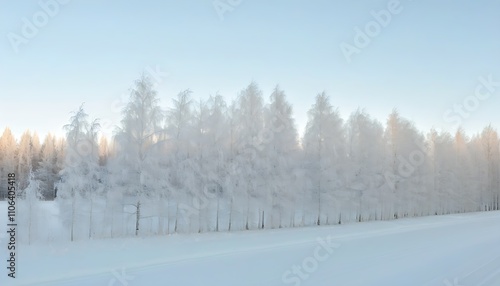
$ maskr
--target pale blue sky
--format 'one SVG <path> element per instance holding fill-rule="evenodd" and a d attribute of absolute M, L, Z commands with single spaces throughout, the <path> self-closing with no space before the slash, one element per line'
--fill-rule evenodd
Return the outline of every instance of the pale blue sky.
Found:
<path fill-rule="evenodd" d="M 340 48 L 342 42 L 354 44 L 355 26 L 362 28 L 375 18 L 370 12 L 385 9 L 390 1 L 353 1 L 243 0 L 221 19 L 210 0 L 158 1 L 116 1 L 74 0 L 59 6 L 59 11 L 30 39 L 19 45 L 17 54 L 11 43 L 12 33 L 22 36 L 23 18 L 33 21 L 33 17 L 43 11 L 38 1 L 2 1 L 0 16 L 0 131 L 9 126 L 18 137 L 25 129 L 37 130 L 42 136 L 49 131 L 61 134 L 70 112 L 84 102 L 88 113 L 109 123 L 118 123 L 120 116 L 116 111 L 116 104 L 145 68 L 158 67 L 170 75 L 158 86 L 163 107 L 169 106 L 170 99 L 181 90 L 191 88 L 195 98 L 206 98 L 217 91 L 230 100 L 253 79 L 257 82 L 267 98 L 277 83 L 283 88 L 293 106 L 298 127 L 302 132 L 307 118 L 306 113 L 312 104 L 317 93 L 326 90 L 333 105 L 339 108 L 344 119 L 358 107 L 364 107 L 372 115 L 383 122 L 394 107 L 404 116 L 413 121 L 424 132 L 433 126 L 453 130 L 455 125 L 443 119 L 445 112 L 474 94 L 480 76 L 492 75 L 494 80 L 500 81 L 500 1 L 430 1 L 400 0 L 401 12 L 392 15 L 390 23 L 348 63 Z M 500 86 L 461 123 L 470 134 L 479 131 L 490 122 L 500 128 Z"/>

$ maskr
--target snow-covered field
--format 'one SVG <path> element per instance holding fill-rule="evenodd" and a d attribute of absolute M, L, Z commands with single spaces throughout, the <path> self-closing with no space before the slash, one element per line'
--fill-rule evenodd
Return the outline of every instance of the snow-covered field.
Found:
<path fill-rule="evenodd" d="M 2 254 L 0 272 L 0 285 L 112 285 L 116 286 L 151 285 L 256 285 L 260 286 L 269 285 L 398 285 L 426 285 L 459 286 L 500 285 L 500 212 L 475 213 L 360 223 L 327 227 L 318 227 L 225 233 L 213 233 L 141 238 L 127 238 L 57 243 L 21 244 L 17 255 L 17 279 L 7 278 L 6 261 L 5 211 L 3 206 L 0 218 Z"/>

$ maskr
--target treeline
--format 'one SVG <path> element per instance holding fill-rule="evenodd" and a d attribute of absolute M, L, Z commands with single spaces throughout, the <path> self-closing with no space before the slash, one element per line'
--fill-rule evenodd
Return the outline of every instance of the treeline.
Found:
<path fill-rule="evenodd" d="M 0 171 L 4 173 L 14 169 L 18 171 L 20 189 L 27 188 L 50 199 L 53 188 L 57 188 L 57 201 L 61 209 L 60 218 L 69 239 L 183 232 L 203 232 L 335 224 L 350 222 L 466 212 L 495 210 L 499 209 L 500 173 L 499 137 L 495 129 L 488 125 L 480 134 L 469 137 L 460 129 L 454 134 L 432 130 L 424 134 L 415 128 L 412 123 L 393 111 L 383 125 L 362 110 L 354 111 L 347 120 L 343 120 L 324 92 L 317 95 L 309 111 L 306 129 L 299 141 L 291 107 L 283 91 L 276 86 L 266 103 L 262 91 L 253 82 L 240 93 L 235 101 L 228 103 L 218 94 L 205 100 L 193 101 L 189 90 L 180 92 L 172 101 L 169 110 L 160 109 L 158 96 L 149 77 L 144 76 L 135 83 L 113 140 L 99 139 L 99 120 L 90 121 L 82 106 L 76 111 L 65 126 L 67 137 L 63 140 L 48 135 L 41 147 L 35 135 L 25 133 L 18 144 L 7 129 L 0 139 Z M 41 195 L 32 195 L 36 202 Z"/>
<path fill-rule="evenodd" d="M 29 183 L 30 177 L 39 181 L 40 185 L 40 192 L 44 199 L 49 200 L 54 199 L 55 193 L 55 183 L 59 181 L 60 177 L 59 173 L 64 166 L 64 156 L 66 147 L 64 138 L 57 138 L 51 134 L 48 134 L 41 143 L 39 138 L 36 132 L 32 133 L 28 130 L 23 133 L 20 140 L 16 140 L 10 129 L 6 128 L 3 132 L 0 138 L 0 199 L 5 199 L 7 194 L 7 173 L 16 173 L 18 187 L 18 195 L 22 197 Z"/>

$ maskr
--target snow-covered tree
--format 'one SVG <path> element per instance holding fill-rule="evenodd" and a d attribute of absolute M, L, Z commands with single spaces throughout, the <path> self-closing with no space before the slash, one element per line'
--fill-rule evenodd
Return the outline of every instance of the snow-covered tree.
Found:
<path fill-rule="evenodd" d="M 482 149 L 485 160 L 485 164 L 484 168 L 485 172 L 484 191 L 484 196 L 487 198 L 487 210 L 498 210 L 499 208 L 500 181 L 499 174 L 500 154 L 499 143 L 500 143 L 497 131 L 490 125 L 483 129 L 480 138 L 482 145 Z"/>
<path fill-rule="evenodd" d="M 40 139 L 37 132 L 36 131 L 32 134 L 31 138 L 32 156 L 32 168 L 35 173 L 38 169 L 41 159 L 41 146 Z"/>
<path fill-rule="evenodd" d="M 303 144 L 305 159 L 305 167 L 308 171 L 312 186 L 310 190 L 311 194 L 311 198 L 315 198 L 316 203 L 315 218 L 315 223 L 318 225 L 336 223 L 341 221 L 341 213 L 339 199 L 342 195 L 344 182 L 343 171 L 345 160 L 345 136 L 343 126 L 343 120 L 340 118 L 338 110 L 333 108 L 326 93 L 322 92 L 316 96 L 315 104 L 308 110 L 308 120 L 303 140 Z"/>
<path fill-rule="evenodd" d="M 214 170 L 209 157 L 211 152 L 209 142 L 210 138 L 208 122 L 210 115 L 209 105 L 204 101 L 200 99 L 197 103 L 195 107 L 193 119 L 193 135 L 191 143 L 193 146 L 192 162 L 188 171 L 192 173 L 192 182 L 188 185 L 191 189 L 190 192 L 195 200 L 193 206 L 198 214 L 198 220 L 190 222 L 194 231 L 203 232 L 208 231 L 212 228 L 211 226 L 215 219 L 212 215 L 212 210 L 215 209 L 214 200 L 207 198 L 207 192 L 211 182 L 211 178 L 214 177 Z"/>
<path fill-rule="evenodd" d="M 120 127 L 115 137 L 117 144 L 117 155 L 114 167 L 114 172 L 118 178 L 118 186 L 124 190 L 125 194 L 134 198 L 136 220 L 135 227 L 135 234 L 138 235 L 140 227 L 141 213 L 141 200 L 147 197 L 152 197 L 158 194 L 159 190 L 158 186 L 158 182 L 161 172 L 159 168 L 159 161 L 160 145 L 163 134 L 163 130 L 161 123 L 164 115 L 159 105 L 159 98 L 151 80 L 148 76 L 144 75 L 135 82 L 135 86 L 131 89 L 129 102 L 124 109 Z"/>
<path fill-rule="evenodd" d="M 61 181 L 58 185 L 60 200 L 64 209 L 70 209 L 70 237 L 72 242 L 75 238 L 75 225 L 77 213 L 77 204 L 81 198 L 90 200 L 89 221 L 89 237 L 92 237 L 92 228 L 93 200 L 96 194 L 100 190 L 99 185 L 100 170 L 98 163 L 99 156 L 98 152 L 97 137 L 98 130 L 100 126 L 97 120 L 89 122 L 87 113 L 83 110 L 83 105 L 70 117 L 70 123 L 64 126 L 66 133 L 66 153 L 64 167 L 61 172 Z M 72 205 L 69 208 L 67 201 Z"/>
<path fill-rule="evenodd" d="M 28 240 L 28 245 L 36 238 L 37 234 L 37 229 L 41 221 L 37 219 L 37 215 L 39 211 L 39 201 L 43 199 L 43 196 L 40 188 L 39 181 L 35 179 L 33 172 L 31 172 L 28 177 L 28 184 L 25 190 L 25 199 L 24 204 L 27 208 Z"/>
<path fill-rule="evenodd" d="M 27 187 L 29 179 L 30 174 L 34 171 L 34 164 L 33 160 L 36 153 L 33 147 L 32 137 L 29 130 L 23 133 L 20 140 L 18 148 L 18 153 L 17 174 L 18 178 L 19 190 L 23 190 Z"/>
<path fill-rule="evenodd" d="M 215 216 L 215 231 L 223 230 L 228 230 L 228 213 L 222 213 L 221 200 L 227 203 L 230 199 L 230 191 L 226 188 L 225 183 L 227 173 L 223 172 L 227 167 L 227 160 L 229 148 L 230 137 L 230 131 L 228 130 L 227 105 L 224 99 L 221 95 L 217 94 L 214 96 L 210 96 L 207 104 L 209 113 L 205 127 L 206 129 L 207 159 L 209 172 L 208 176 L 207 189 L 211 196 L 205 195 L 209 198 L 216 197 Z"/>
<path fill-rule="evenodd" d="M 188 89 L 177 94 L 176 98 L 172 99 L 172 107 L 168 110 L 165 123 L 166 135 L 168 141 L 167 148 L 168 184 L 168 196 L 176 201 L 173 228 L 174 231 L 185 232 L 197 228 L 190 223 L 199 220 L 199 215 L 198 211 L 192 204 L 194 188 L 189 184 L 193 182 L 195 174 L 191 169 L 193 163 L 192 158 L 194 145 L 192 140 L 193 130 L 193 110 L 191 96 L 192 92 Z"/>
<path fill-rule="evenodd" d="M 268 220 L 266 223 L 271 227 L 289 227 L 293 225 L 295 216 L 295 207 L 301 207 L 295 203 L 302 197 L 297 196 L 302 192 L 297 187 L 297 179 L 301 180 L 301 178 L 294 178 L 295 173 L 293 171 L 296 166 L 297 154 L 299 148 L 297 132 L 292 114 L 292 106 L 287 102 L 285 93 L 277 85 L 270 96 L 270 104 L 265 108 L 264 117 L 264 128 L 262 139 L 264 158 L 264 164 L 266 187 L 266 191 L 264 199 L 271 207 L 267 210 L 268 216 Z"/>
<path fill-rule="evenodd" d="M 346 137 L 348 161 L 349 161 L 348 191 L 351 193 L 349 205 L 353 206 L 358 221 L 373 219 L 382 219 L 383 209 L 385 204 L 384 179 L 384 174 L 387 165 L 386 163 L 385 142 L 383 137 L 384 131 L 382 124 L 370 117 L 365 111 L 359 109 L 350 115 L 346 125 Z"/>
<path fill-rule="evenodd" d="M 264 207 L 259 202 L 265 198 L 265 192 L 266 188 L 265 183 L 264 155 L 263 151 L 265 146 L 264 141 L 264 117 L 263 119 L 264 105 L 262 92 L 255 82 L 251 82 L 245 89 L 240 92 L 237 102 L 237 115 L 234 119 L 236 123 L 235 146 L 235 159 L 237 171 L 237 185 L 233 191 L 233 202 L 231 208 L 231 226 L 234 230 L 243 228 L 252 229 L 261 228 L 263 224 L 263 217 Z M 235 215 L 239 218 L 234 220 Z"/>
<path fill-rule="evenodd" d="M 452 162 L 453 166 L 453 173 L 455 177 L 456 186 L 455 189 L 455 195 L 462 198 L 460 210 L 463 211 L 476 211 L 480 210 L 480 205 L 479 194 L 474 190 L 473 183 L 473 169 L 472 160 L 469 148 L 469 140 L 470 140 L 462 129 L 458 129 L 454 136 L 453 151 L 455 157 Z"/>
<path fill-rule="evenodd" d="M 45 138 L 41 148 L 41 153 L 39 167 L 37 171 L 35 172 L 35 176 L 39 182 L 41 191 L 43 195 L 46 199 L 53 199 L 55 196 L 55 192 L 54 187 L 59 178 L 59 172 L 60 170 L 57 165 L 57 153 L 55 137 L 49 133 Z"/>
<path fill-rule="evenodd" d="M 422 186 L 423 182 L 422 167 L 426 160 L 427 148 L 425 145 L 423 136 L 415 127 L 413 123 L 401 117 L 395 109 L 389 116 L 385 132 L 385 139 L 387 143 L 389 158 L 390 159 L 389 168 L 385 175 L 387 185 L 393 190 L 393 205 L 392 212 L 395 218 L 406 216 L 415 211 L 416 204 L 414 199 Z"/>
<path fill-rule="evenodd" d="M 454 173 L 454 161 L 453 138 L 449 133 L 443 132 L 439 133 L 435 130 L 431 130 L 427 137 L 427 139 L 429 150 L 429 163 L 428 165 L 431 171 L 431 175 L 433 179 L 426 191 L 427 202 L 421 202 L 421 208 L 425 205 L 429 205 L 433 207 L 433 213 L 444 214 L 459 210 L 457 204 L 461 203 L 461 199 L 457 192 L 457 187 L 455 181 L 456 177 Z"/>

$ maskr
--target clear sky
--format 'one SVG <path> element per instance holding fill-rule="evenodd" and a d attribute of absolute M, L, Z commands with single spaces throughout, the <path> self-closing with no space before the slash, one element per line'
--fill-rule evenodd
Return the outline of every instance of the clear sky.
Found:
<path fill-rule="evenodd" d="M 434 127 L 453 131 L 457 125 L 458 119 L 469 134 L 477 132 L 490 123 L 500 128 L 500 86 L 490 85 L 490 96 L 478 99 L 475 92 L 482 76 L 500 83 L 500 0 L 475 1 L 420 1 L 402 0 L 397 3 L 386 1 L 320 0 L 316 1 L 280 0 L 198 0 L 126 1 L 66 0 L 64 4 L 51 0 L 31 1 L 2 1 L 0 16 L 0 131 L 9 126 L 18 137 L 25 129 L 35 130 L 43 137 L 48 131 L 60 134 L 70 115 L 83 101 L 90 116 L 104 120 L 106 133 L 120 120 L 118 109 L 122 97 L 147 67 L 169 73 L 158 86 L 162 106 L 168 107 L 172 97 L 182 90 L 190 88 L 195 98 L 206 98 L 217 91 L 230 100 L 253 80 L 257 81 L 267 99 L 276 83 L 284 90 L 293 106 L 298 128 L 303 131 L 307 118 L 306 113 L 313 103 L 316 94 L 325 90 L 344 118 L 358 107 L 366 108 L 367 112 L 383 122 L 394 107 L 424 131 Z M 365 34 L 368 24 L 368 44 L 356 46 L 357 27 Z M 454 105 L 465 102 L 470 106 L 465 115 L 453 111 Z M 358 49 L 348 61 L 341 48 L 342 44 Z M 379 23 L 371 11 L 380 12 Z M 488 89 L 479 88 L 482 95 Z M 45 8 L 39 3 L 49 3 Z"/>

